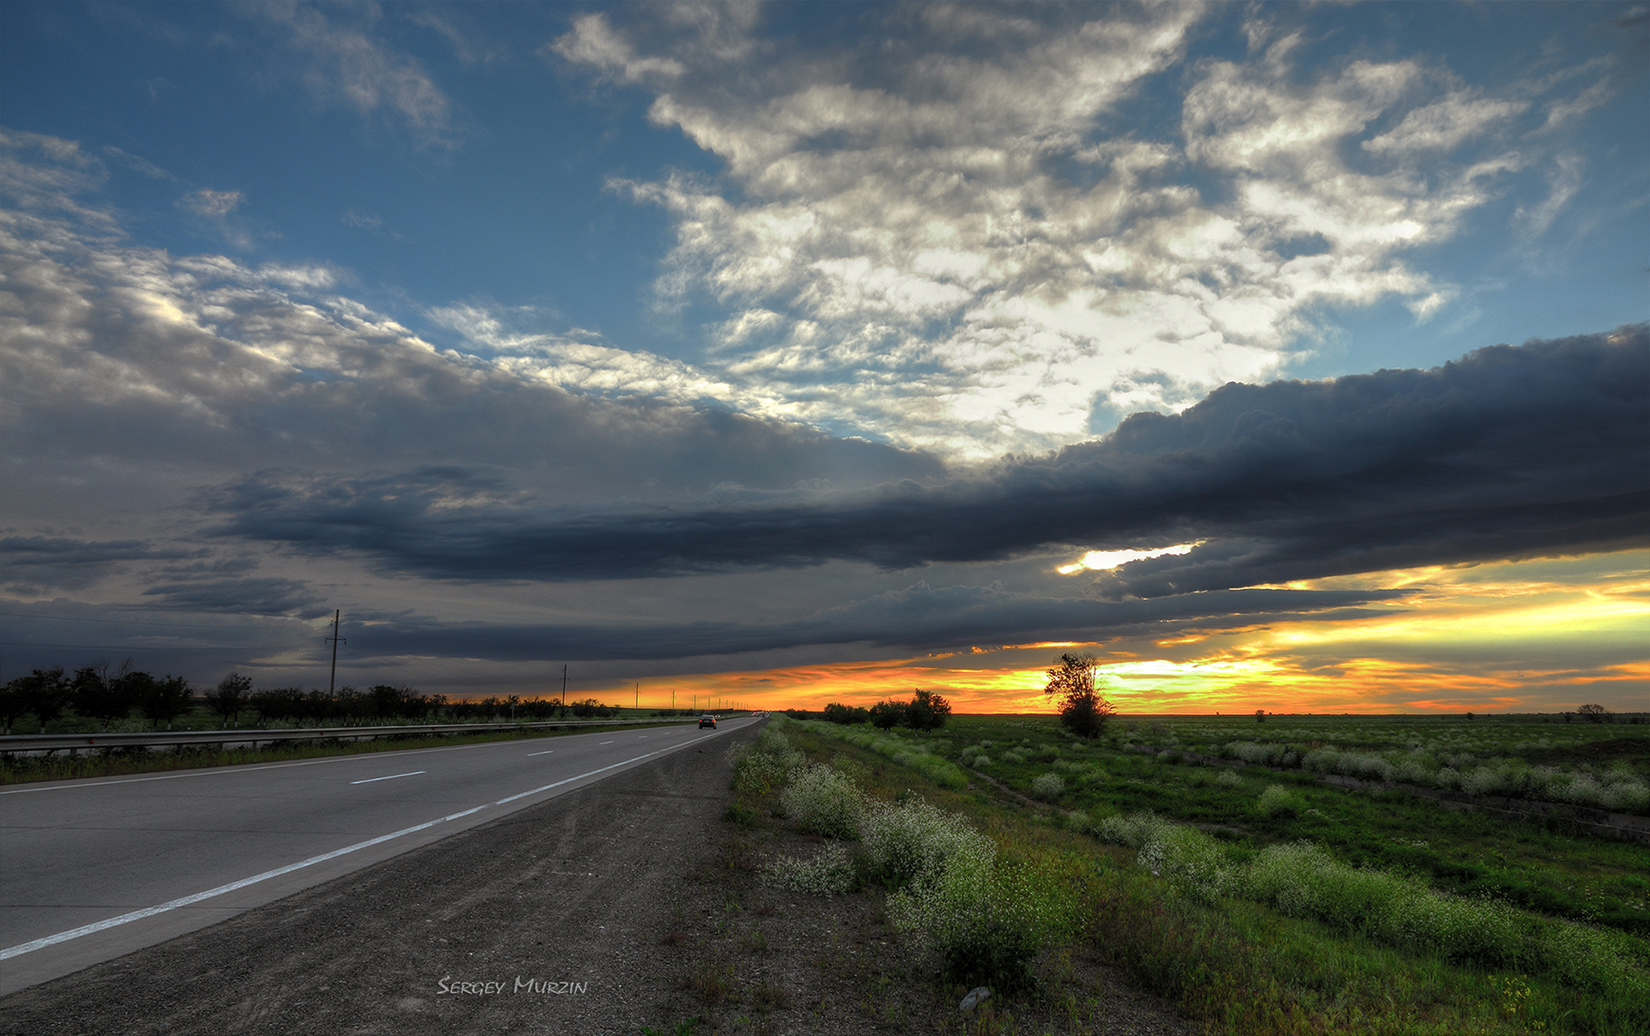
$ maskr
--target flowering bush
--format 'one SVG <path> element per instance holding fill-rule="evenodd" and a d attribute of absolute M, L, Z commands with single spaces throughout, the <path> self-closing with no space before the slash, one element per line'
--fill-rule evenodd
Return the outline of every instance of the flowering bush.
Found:
<path fill-rule="evenodd" d="M 786 814 L 796 822 L 800 830 L 830 838 L 851 839 L 857 837 L 859 820 L 863 808 L 861 794 L 851 779 L 827 764 L 817 764 L 794 772 L 780 797 Z"/>
<path fill-rule="evenodd" d="M 855 887 L 856 879 L 853 861 L 847 849 L 839 843 L 832 843 L 810 859 L 782 856 L 767 868 L 768 879 L 779 886 L 803 893 L 828 896 L 847 893 Z"/>
<path fill-rule="evenodd" d="M 784 784 L 789 773 L 805 765 L 806 759 L 803 753 L 793 748 L 782 732 L 766 728 L 753 742 L 731 748 L 727 757 L 734 770 L 733 786 L 739 791 L 762 795 Z"/>
<path fill-rule="evenodd" d="M 1064 793 L 1065 787 L 1064 781 L 1057 773 L 1049 772 L 1038 776 L 1032 783 L 1032 793 L 1037 798 L 1052 802 L 1057 800 Z"/>
<path fill-rule="evenodd" d="M 952 857 L 932 884 L 914 884 L 888 898 L 889 923 L 939 954 L 942 975 L 949 981 L 988 985 L 1003 993 L 1023 989 L 1033 985 L 1029 964 L 1056 926 L 1059 912 L 1056 893 L 1029 868 L 996 866 L 994 849 L 988 853 L 965 852 Z"/>
<path fill-rule="evenodd" d="M 973 830 L 961 816 L 943 811 L 919 799 L 901 804 L 877 804 L 866 809 L 861 820 L 861 853 L 869 874 L 898 888 L 912 883 L 932 885 L 953 860 L 963 857 L 994 858 L 995 846 L 989 839 Z"/>

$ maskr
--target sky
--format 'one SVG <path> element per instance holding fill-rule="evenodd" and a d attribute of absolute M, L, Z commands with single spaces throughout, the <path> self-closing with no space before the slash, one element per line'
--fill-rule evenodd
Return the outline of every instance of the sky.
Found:
<path fill-rule="evenodd" d="M 1564 711 L 1586 702 L 1644 711 L 1650 686 L 1650 15 L 1645 4 L 95 4 L 11 2 L 0 12 L 0 678 L 108 660 L 211 685 L 233 669 L 264 686 L 328 686 L 333 614 L 342 612 L 336 683 L 462 695 L 560 694 L 645 706 L 809 708 L 939 691 L 961 712 L 1046 711 L 1045 672 L 1062 652 L 1095 653 L 1107 695 L 1124 713 Z"/>

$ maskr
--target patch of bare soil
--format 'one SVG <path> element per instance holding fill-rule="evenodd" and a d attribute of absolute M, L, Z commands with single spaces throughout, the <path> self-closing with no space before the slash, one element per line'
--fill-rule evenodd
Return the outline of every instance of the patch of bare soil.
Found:
<path fill-rule="evenodd" d="M 731 801 L 725 739 L 678 753 L 214 926 L 0 1000 L 0 1034 L 370 1034 L 523 1033 L 546 1034 L 852 1034 L 874 1032 L 1191 1033 L 1161 1002 L 1130 992 L 1106 967 L 1060 956 L 1040 962 L 1041 992 L 1025 998 L 994 998 L 965 1017 L 955 1008 L 965 989 L 944 987 L 887 927 L 878 891 L 825 899 L 777 890 L 762 881 L 761 868 L 774 854 L 818 849 L 773 818 L 741 814 L 742 825 L 722 820 Z"/>

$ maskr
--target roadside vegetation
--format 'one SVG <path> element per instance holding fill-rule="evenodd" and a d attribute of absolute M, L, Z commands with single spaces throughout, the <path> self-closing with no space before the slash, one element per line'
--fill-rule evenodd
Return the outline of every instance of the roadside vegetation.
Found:
<path fill-rule="evenodd" d="M 35 670 L 0 685 L 0 729 L 8 735 L 234 728 L 244 723 L 271 730 L 292 727 L 609 718 L 624 714 L 691 715 L 692 709 L 634 710 L 604 704 L 593 698 L 568 702 L 555 699 L 496 695 L 473 699 L 451 699 L 445 694 L 425 694 L 405 685 L 378 684 L 361 691 L 349 685 L 332 692 L 294 687 L 254 688 L 252 679 L 232 671 L 213 687 L 197 689 L 181 677 L 153 675 L 126 665 L 112 668 L 106 661 L 67 672 L 61 666 Z"/>
<path fill-rule="evenodd" d="M 199 694 L 183 679 L 99 664 L 67 673 L 62 668 L 38 669 L 0 686 L 0 716 L 8 735 L 53 735 L 204 731 L 229 729 L 288 730 L 457 723 L 497 724 L 499 730 L 443 734 L 418 733 L 381 735 L 366 739 L 320 736 L 248 746 L 207 745 L 104 747 L 45 750 L 0 745 L 0 784 L 218 767 L 587 732 L 600 726 L 564 731 L 528 730 L 518 724 L 533 722 L 622 720 L 633 726 L 637 720 L 697 717 L 691 709 L 633 709 L 603 704 L 593 699 L 568 702 L 507 696 L 454 701 L 443 695 L 425 695 L 405 686 L 376 685 L 362 692 L 347 686 L 334 693 L 288 687 L 255 690 L 250 679 L 232 672 L 215 686 Z"/>
<path fill-rule="evenodd" d="M 1079 737 L 1056 717 L 956 717 L 938 732 L 819 721 L 777 722 L 735 760 L 736 816 L 785 825 L 811 840 L 763 863 L 764 881 L 821 897 L 872 897 L 913 958 L 907 980 L 955 1032 L 1104 1031 L 1103 1008 L 1082 995 L 1084 966 L 1117 968 L 1210 1031 L 1253 1033 L 1622 1033 L 1650 1031 L 1650 846 L 1578 832 L 1560 816 L 1525 823 L 1380 789 L 1324 785 L 1310 769 L 1275 770 L 1234 757 L 1203 766 L 1186 761 L 1189 749 L 1233 743 L 1239 720 L 1112 721 L 1098 738 Z M 1556 730 L 1491 731 L 1474 739 L 1486 759 L 1531 742 L 1554 768 L 1593 774 L 1624 759 L 1635 775 L 1642 757 L 1599 746 L 1633 738 L 1596 736 L 1597 725 L 1568 724 L 1570 753 L 1553 752 Z M 1336 717 L 1288 725 L 1322 744 L 1380 751 L 1395 732 L 1436 745 L 1455 738 L 1443 725 Z M 952 997 L 978 984 L 997 990 L 987 1006 L 960 1017 Z M 1516 724 L 1476 720 L 1473 731 Z M 1139 750 L 1148 740 L 1168 745 L 1147 755 Z"/>

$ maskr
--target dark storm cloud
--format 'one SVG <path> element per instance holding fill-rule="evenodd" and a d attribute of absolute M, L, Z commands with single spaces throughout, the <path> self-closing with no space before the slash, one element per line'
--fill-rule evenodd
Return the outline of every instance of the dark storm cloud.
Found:
<path fill-rule="evenodd" d="M 92 541 L 72 538 L 43 536 L 23 537 L 0 537 L 0 582 L 11 588 L 81 588 L 101 579 L 122 562 L 182 559 L 204 556 L 205 551 L 158 548 L 138 540 Z"/>
<path fill-rule="evenodd" d="M 1136 414 L 1106 438 L 1041 457 L 1009 458 L 988 472 L 936 485 L 903 480 L 855 494 L 737 494 L 693 508 L 556 509 L 482 485 L 488 476 L 468 468 L 424 469 L 402 477 L 243 480 L 224 489 L 214 506 L 230 515 L 221 533 L 282 542 L 316 553 L 355 551 L 389 571 L 463 580 L 589 580 L 862 561 L 893 570 L 937 562 L 993 561 L 1062 547 L 1135 548 L 1203 540 L 1192 554 L 1127 565 L 1100 584 L 1104 596 L 1153 596 L 1388 568 L 1619 548 L 1650 543 L 1650 331 L 1642 324 L 1612 333 L 1487 348 L 1432 370 L 1389 370 L 1319 382 L 1227 385 L 1179 415 Z"/>
<path fill-rule="evenodd" d="M 311 618 L 327 613 L 328 609 L 316 607 L 317 594 L 302 581 L 270 577 L 259 577 L 151 586 L 143 595 L 157 597 L 167 606 L 189 610 L 267 615 L 295 615 L 301 618 Z"/>
<path fill-rule="evenodd" d="M 1297 620 L 1310 614 L 1317 621 L 1347 620 L 1372 613 L 1362 606 L 1401 597 L 1397 591 L 1240 590 L 1142 602 L 1114 602 L 1083 598 L 1050 598 L 986 587 L 933 587 L 918 585 L 821 612 L 801 620 L 764 625 L 712 622 L 623 626 L 461 624 L 393 618 L 354 627 L 351 651 L 364 656 L 424 655 L 523 660 L 653 660 L 741 654 L 806 645 L 866 644 L 881 647 L 939 649 L 1065 639 L 1100 640 L 1146 632 L 1159 636 L 1184 630 L 1210 631 Z"/>

